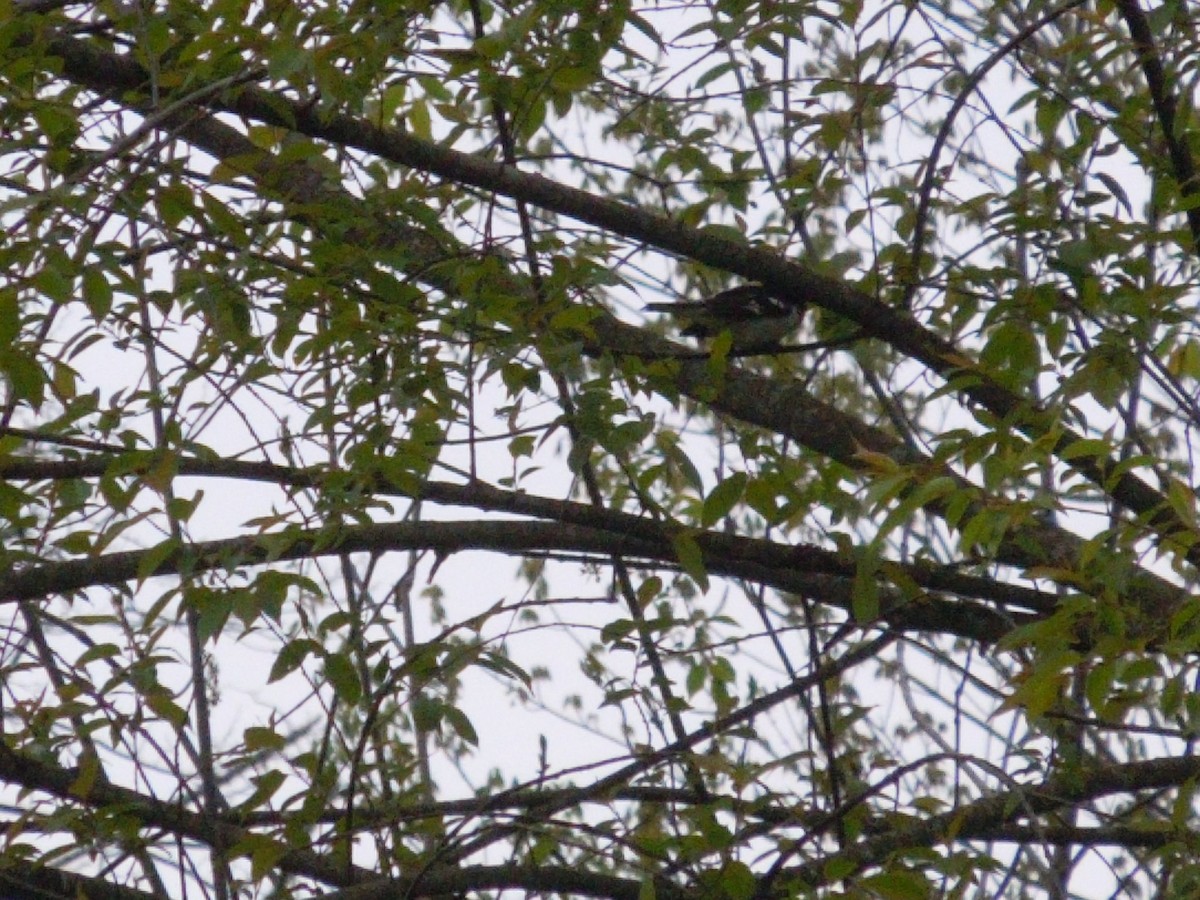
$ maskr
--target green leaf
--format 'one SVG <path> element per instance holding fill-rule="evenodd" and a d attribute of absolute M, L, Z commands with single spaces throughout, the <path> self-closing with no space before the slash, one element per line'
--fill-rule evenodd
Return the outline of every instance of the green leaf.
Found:
<path fill-rule="evenodd" d="M 1071 443 L 1058 454 L 1063 461 L 1085 457 L 1104 457 L 1112 453 L 1112 447 L 1108 442 L 1098 439 L 1081 439 Z"/>
<path fill-rule="evenodd" d="M 755 896 L 757 883 L 754 875 L 747 865 L 734 859 L 725 865 L 720 875 L 720 886 L 724 894 L 732 900 L 750 900 Z"/>
<path fill-rule="evenodd" d="M 282 80 L 293 74 L 310 69 L 310 52 L 303 44 L 286 41 L 274 41 L 269 44 L 271 51 L 267 57 L 267 68 L 268 76 L 274 80 Z"/>
<path fill-rule="evenodd" d="M 220 235 L 230 240 L 241 249 L 249 246 L 250 240 L 242 221 L 236 216 L 219 200 L 210 194 L 206 192 L 201 194 L 201 202 L 210 226 Z"/>
<path fill-rule="evenodd" d="M 551 85 L 557 90 L 569 92 L 578 91 L 587 87 L 596 79 L 596 75 L 591 69 L 567 66 L 556 70 L 551 77 Z"/>
<path fill-rule="evenodd" d="M 156 574 L 167 561 L 178 553 L 182 545 L 178 538 L 168 537 L 155 546 L 145 551 L 139 559 L 137 569 L 137 576 L 139 583 Z"/>
<path fill-rule="evenodd" d="M 184 184 L 175 182 L 166 185 L 158 193 L 156 197 L 158 211 L 164 222 L 170 228 L 176 228 L 187 218 L 194 213 L 194 193 Z"/>
<path fill-rule="evenodd" d="M 278 841 L 265 834 L 246 832 L 228 851 L 232 858 L 247 858 L 251 860 L 251 877 L 258 882 L 266 878 L 275 870 L 279 862 L 288 852 L 288 847 L 284 842 Z"/>
<path fill-rule="evenodd" d="M 237 810 L 242 811 L 251 811 L 263 807 L 285 782 L 286 778 L 284 774 L 276 770 L 270 770 L 260 775 L 253 775 L 249 778 L 255 786 L 250 796 L 238 805 Z"/>
<path fill-rule="evenodd" d="M 860 566 L 853 580 L 852 587 L 851 608 L 855 621 L 862 625 L 867 625 L 876 622 L 880 613 L 880 603 L 878 579 L 874 568 L 866 569 Z"/>
<path fill-rule="evenodd" d="M 734 64 L 728 61 L 723 61 L 712 67 L 702 74 L 696 81 L 695 86 L 697 90 L 701 90 L 709 84 L 734 70 Z"/>
<path fill-rule="evenodd" d="M 71 299 L 74 287 L 74 280 L 69 261 L 64 254 L 55 254 L 55 259 L 33 277 L 33 283 L 38 290 L 51 300 L 60 303 L 64 303 Z"/>
<path fill-rule="evenodd" d="M 268 677 L 268 683 L 274 683 L 299 668 L 310 655 L 319 655 L 323 648 L 318 642 L 307 638 L 297 638 L 285 643 L 275 659 Z"/>
<path fill-rule="evenodd" d="M 82 755 L 75 777 L 68 789 L 70 794 L 76 797 L 87 799 L 102 773 L 99 757 L 93 752 L 87 752 Z"/>
<path fill-rule="evenodd" d="M 639 608 L 645 609 L 662 591 L 663 587 L 663 581 L 658 575 L 652 575 L 644 580 L 637 588 L 637 597 Z"/>
<path fill-rule="evenodd" d="M 502 653 L 491 651 L 486 651 L 478 658 L 478 665 L 504 676 L 513 678 L 520 682 L 527 688 L 532 686 L 532 679 L 527 672 Z"/>
<path fill-rule="evenodd" d="M 665 47 L 661 37 L 656 29 L 643 17 L 635 12 L 629 12 L 627 16 L 628 22 L 652 42 L 652 43 L 661 50 Z"/>
<path fill-rule="evenodd" d="M 186 711 L 175 703 L 168 693 L 163 689 L 156 689 L 148 692 L 144 697 L 145 704 L 151 711 L 170 724 L 177 730 L 182 730 L 187 723 L 188 717 Z"/>
<path fill-rule="evenodd" d="M 601 640 L 610 644 L 624 641 L 630 635 L 636 631 L 636 622 L 627 618 L 617 618 L 605 625 L 601 630 Z"/>
<path fill-rule="evenodd" d="M 89 648 L 77 658 L 75 666 L 83 666 L 94 661 L 119 656 L 121 652 L 119 647 L 115 644 L 111 643 L 100 643 Z"/>
<path fill-rule="evenodd" d="M 736 472 L 720 482 L 715 487 L 704 500 L 701 520 L 704 527 L 709 527 L 721 520 L 728 514 L 742 497 L 745 491 L 749 479 L 745 472 Z"/>
<path fill-rule="evenodd" d="M 878 895 L 885 900 L 925 900 L 935 895 L 934 887 L 930 881 L 920 873 L 903 870 L 896 870 L 866 877 L 859 882 L 859 886 Z"/>
<path fill-rule="evenodd" d="M 250 726 L 243 731 L 243 741 L 248 752 L 255 752 L 263 750 L 278 751 L 286 748 L 287 742 L 285 737 L 277 733 L 274 729 L 260 726 Z"/>
<path fill-rule="evenodd" d="M 18 340 L 21 332 L 21 310 L 17 291 L 9 289 L 0 289 L 0 348 L 9 346 Z"/>
<path fill-rule="evenodd" d="M 692 534 L 685 532 L 680 532 L 672 537 L 672 545 L 678 561 L 683 570 L 703 591 L 707 591 L 709 583 L 701 549 Z"/>
<path fill-rule="evenodd" d="M 6 377 L 12 392 L 12 399 L 26 402 L 36 410 L 40 408 L 45 396 L 46 381 L 45 374 L 36 359 L 18 348 L 13 347 L 8 349 L 0 348 L 0 374 Z"/>
<path fill-rule="evenodd" d="M 112 288 L 103 271 L 97 267 L 89 267 L 84 270 L 82 278 L 82 293 L 83 299 L 94 319 L 98 322 L 106 317 L 111 311 L 113 296 Z"/>
<path fill-rule="evenodd" d="M 406 118 L 409 131 L 418 137 L 427 140 L 432 139 L 432 124 L 428 106 L 424 100 L 416 99 L 408 109 Z"/>
<path fill-rule="evenodd" d="M 339 699 L 350 705 L 357 704 L 362 695 L 362 685 L 357 672 L 347 653 L 330 653 L 325 656 L 325 675 Z"/>
<path fill-rule="evenodd" d="M 454 706 L 444 705 L 442 711 L 444 719 L 453 729 L 460 738 L 473 746 L 478 746 L 478 736 L 469 720 L 461 710 Z"/>
<path fill-rule="evenodd" d="M 411 701 L 411 713 L 414 725 L 419 730 L 428 732 L 437 730 L 442 720 L 444 706 L 440 700 L 420 693 Z"/>
<path fill-rule="evenodd" d="M 196 587 L 185 590 L 186 601 L 197 610 L 197 636 L 202 643 L 214 640 L 221 634 L 233 610 L 236 600 L 237 591 L 219 591 L 204 587 Z"/>

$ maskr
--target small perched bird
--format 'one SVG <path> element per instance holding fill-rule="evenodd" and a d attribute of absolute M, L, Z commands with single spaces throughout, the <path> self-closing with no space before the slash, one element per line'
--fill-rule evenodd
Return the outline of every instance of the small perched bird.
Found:
<path fill-rule="evenodd" d="M 804 306 L 787 303 L 771 295 L 761 285 L 749 284 L 728 289 L 701 301 L 685 302 L 651 303 L 644 308 L 648 311 L 667 313 L 682 324 L 681 334 L 702 339 L 715 337 L 728 330 L 732 338 L 731 349 L 742 352 L 769 352 L 778 349 L 784 339 L 799 326 L 804 313 Z"/>

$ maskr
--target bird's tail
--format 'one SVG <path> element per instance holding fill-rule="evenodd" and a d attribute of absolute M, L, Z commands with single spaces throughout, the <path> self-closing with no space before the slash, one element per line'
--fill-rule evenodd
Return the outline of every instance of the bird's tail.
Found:
<path fill-rule="evenodd" d="M 676 314 L 703 311 L 705 304 L 702 302 L 658 302 L 647 304 L 643 307 L 644 311 L 672 314 Z"/>

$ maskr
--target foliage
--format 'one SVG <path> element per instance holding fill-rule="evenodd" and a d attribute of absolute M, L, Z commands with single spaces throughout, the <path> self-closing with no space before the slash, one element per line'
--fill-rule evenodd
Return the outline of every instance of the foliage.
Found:
<path fill-rule="evenodd" d="M 374 896 L 539 894 L 632 897 L 1195 896 L 1199 614 L 1193 595 L 1200 548 L 1196 498 L 1200 188 L 1190 104 L 1200 31 L 1187 4 L 894 2 L 728 0 L 638 6 L 619 0 L 286 3 L 6 0 L 0 18 L 2 279 L 0 283 L 0 592 L 6 617 L 0 660 L 0 776 L 9 810 L 0 874 L 11 897 L 368 893 Z M 794 348 L 756 356 L 682 343 L 641 308 L 749 281 L 810 310 Z"/>

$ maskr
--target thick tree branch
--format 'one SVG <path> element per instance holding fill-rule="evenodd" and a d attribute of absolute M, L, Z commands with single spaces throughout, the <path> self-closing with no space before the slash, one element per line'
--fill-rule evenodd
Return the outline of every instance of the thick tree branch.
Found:
<path fill-rule="evenodd" d="M 631 517 L 620 517 L 632 526 L 627 533 L 559 522 L 477 521 L 401 523 L 343 527 L 325 531 L 297 531 L 193 543 L 167 550 L 163 547 L 111 553 L 89 559 L 69 560 L 4 572 L 0 579 L 0 603 L 28 600 L 103 585 L 117 585 L 146 577 L 219 570 L 349 553 L 430 550 L 442 556 L 475 549 L 519 556 L 554 551 L 626 557 L 673 565 L 677 555 L 669 530 Z M 710 574 L 748 579 L 787 592 L 806 595 L 848 611 L 853 610 L 855 565 L 814 547 L 784 547 L 716 533 L 694 535 Z M 1017 624 L 1033 620 L 1028 613 L 999 611 L 976 603 L 956 602 L 925 596 L 911 602 L 898 591 L 881 590 L 879 618 L 893 627 L 957 635 L 992 644 Z M 959 582 L 962 588 L 970 578 L 945 571 L 940 574 L 912 569 L 913 576 Z M 1011 594 L 1044 606 L 1048 601 L 1018 588 Z M 888 563 L 879 574 L 886 577 Z"/>
<path fill-rule="evenodd" d="M 91 877 L 41 864 L 36 865 L 20 860 L 6 859 L 0 871 L 0 894 L 7 900 L 94 900 L 162 900 L 162 896 L 153 892 L 144 891 L 113 883 L 99 877 Z"/>
<path fill-rule="evenodd" d="M 479 482 L 464 485 L 435 481 L 422 482 L 417 491 L 380 481 L 370 489 L 381 496 L 399 496 L 494 512 L 511 513 L 607 531 L 613 535 L 637 537 L 660 544 L 671 540 L 673 528 L 648 518 L 518 491 L 508 491 Z M 739 561 L 752 562 L 765 568 L 852 578 L 859 574 L 855 561 L 812 545 L 786 545 L 767 540 L 713 531 L 696 531 L 694 536 L 717 566 L 731 565 Z M 962 573 L 960 567 L 941 565 L 928 561 L 901 562 L 885 559 L 883 568 L 901 574 L 923 588 L 996 603 L 1000 607 L 1046 614 L 1055 610 L 1061 595 Z M 243 479 L 286 486 L 320 488 L 328 474 L 320 470 L 302 469 L 261 462 L 181 457 L 175 463 L 179 475 Z M 25 480 L 57 480 L 100 477 L 111 468 L 117 457 L 98 454 L 87 459 L 54 461 L 16 458 L 0 459 L 0 477 Z"/>
<path fill-rule="evenodd" d="M 1180 99 L 1171 90 L 1149 23 L 1137 0 L 1117 0 L 1116 5 L 1129 30 L 1162 132 L 1182 200 L 1187 201 L 1200 194 L 1200 183 L 1186 134 L 1178 134 L 1177 113 Z M 1194 251 L 1200 255 L 1200 208 L 1194 203 L 1183 203 L 1192 236 Z"/>

